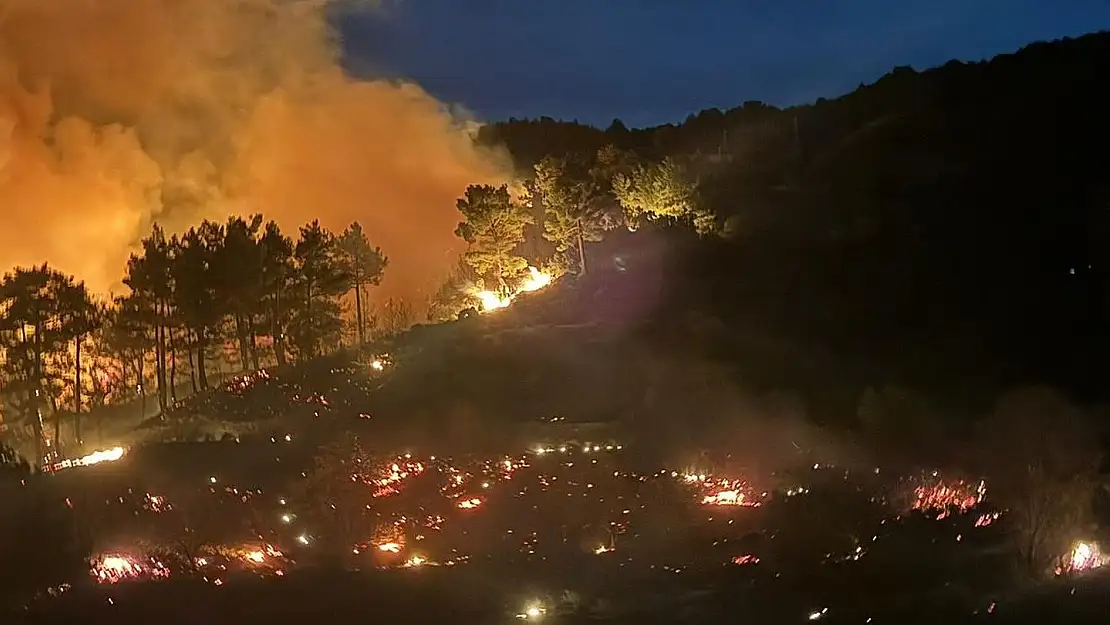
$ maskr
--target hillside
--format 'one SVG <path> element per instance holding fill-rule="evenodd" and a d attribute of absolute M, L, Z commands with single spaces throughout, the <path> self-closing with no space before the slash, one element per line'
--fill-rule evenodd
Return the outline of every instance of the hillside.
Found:
<path fill-rule="evenodd" d="M 699 416 L 709 423 L 753 401 L 765 412 L 803 413 L 820 422 L 852 421 L 866 388 L 909 387 L 956 422 L 965 414 L 984 414 L 995 397 L 1011 387 L 1044 382 L 1094 400 L 1105 398 L 1100 361 L 1109 346 L 1106 299 L 1108 230 L 1106 159 L 1099 147 L 1110 131 L 1099 111 L 1095 76 L 1110 63 L 1110 35 L 1038 45 L 980 64 L 952 64 L 922 73 L 904 68 L 841 98 L 784 111 L 752 102 L 730 111 L 704 111 L 680 125 L 629 130 L 617 123 L 605 131 L 572 124 L 516 121 L 486 128 L 487 138 L 505 141 L 523 165 L 550 150 L 590 151 L 612 140 L 652 158 L 721 151 L 703 175 L 702 194 L 734 227 L 725 237 L 699 237 L 682 228 L 650 227 L 631 233 L 619 228 L 588 248 L 590 271 L 518 300 L 511 308 L 461 322 L 418 327 L 391 346 L 399 364 L 378 387 L 360 389 L 361 376 L 296 373 L 262 385 L 247 401 L 231 392 L 189 401 L 186 411 L 227 421 L 289 413 L 286 394 L 342 396 L 351 415 L 364 412 L 387 424 L 406 423 L 406 436 L 449 429 L 456 438 L 499 423 L 525 423 L 556 414 L 578 421 L 619 423 L 635 418 L 637 429 L 678 439 L 693 436 Z M 267 387 L 286 390 L 262 397 Z"/>
<path fill-rule="evenodd" d="M 680 124 L 629 130 L 617 121 L 606 130 L 550 120 L 511 120 L 485 129 L 485 140 L 505 142 L 523 168 L 547 153 L 590 152 L 608 142 L 646 157 L 677 156 L 703 166 L 701 192 L 721 217 L 731 217 L 735 234 L 730 240 L 680 246 L 684 296 L 701 302 L 730 328 L 832 352 L 866 381 L 910 383 L 965 394 L 1032 381 L 1051 382 L 1090 396 L 1103 388 L 1097 363 L 1108 346 L 1108 252 L 1110 240 L 1110 166 L 1104 147 L 1110 137 L 1101 80 L 1110 64 L 1110 34 L 1100 33 L 1070 40 L 1034 44 L 983 63 L 951 63 L 924 72 L 900 67 L 873 83 L 841 97 L 783 110 L 753 102 L 727 111 L 704 110 Z"/>

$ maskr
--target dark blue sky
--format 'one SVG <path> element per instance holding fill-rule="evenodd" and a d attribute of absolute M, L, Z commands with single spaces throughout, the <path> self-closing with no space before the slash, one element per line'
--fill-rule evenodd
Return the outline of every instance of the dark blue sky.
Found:
<path fill-rule="evenodd" d="M 358 72 L 411 78 L 445 101 L 462 104 L 486 120 L 544 115 L 605 125 L 618 116 L 630 126 L 679 121 L 691 112 L 714 106 L 725 108 L 753 99 L 784 106 L 846 93 L 862 82 L 872 82 L 897 64 L 923 69 L 952 59 L 977 60 L 1013 50 L 1032 41 L 1078 35 L 1110 27 L 1110 0 L 396 0 L 384 14 L 347 17 L 343 29 L 349 65 Z"/>

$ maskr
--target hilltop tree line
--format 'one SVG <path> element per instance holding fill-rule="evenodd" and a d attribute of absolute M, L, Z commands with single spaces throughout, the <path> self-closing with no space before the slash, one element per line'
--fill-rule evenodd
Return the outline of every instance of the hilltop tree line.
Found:
<path fill-rule="evenodd" d="M 367 290 L 379 283 L 388 264 L 386 255 L 371 243 L 358 222 L 336 235 L 314 221 L 300 228 L 296 239 L 284 234 L 276 224 L 256 215 L 249 218 L 232 217 L 224 224 L 207 221 L 179 235 L 169 236 L 157 225 L 128 261 L 124 281 L 128 292 L 107 302 L 90 293 L 83 283 L 46 265 L 17 268 L 0 280 L 0 387 L 5 425 L 33 431 L 40 459 L 63 440 L 62 416 L 73 415 L 73 440 L 82 441 L 81 414 L 115 402 L 137 399 L 145 415 L 147 398 L 152 395 L 161 414 L 173 406 L 184 383 L 195 393 L 210 389 L 212 365 L 237 364 L 244 370 L 257 370 L 266 363 L 284 364 L 291 359 L 307 359 L 336 348 L 343 338 L 344 295 L 353 301 L 355 343 L 362 347 L 371 328 L 379 326 L 367 299 Z M 50 450 L 44 448 L 48 428 L 53 430 Z M 401 306 L 388 301 L 386 309 Z"/>
<path fill-rule="evenodd" d="M 605 202 L 586 201 L 598 187 L 620 200 L 623 215 L 673 216 L 727 236 L 674 245 L 679 274 L 698 278 L 670 286 L 672 296 L 722 321 L 737 334 L 714 339 L 753 364 L 789 359 L 806 366 L 785 367 L 770 384 L 796 384 L 804 375 L 816 386 L 831 380 L 859 389 L 869 384 L 906 383 L 986 399 L 1009 385 L 1041 380 L 1092 397 L 1106 395 L 1101 363 L 1110 344 L 1110 162 L 1102 148 L 1110 138 L 1110 120 L 1100 108 L 1103 79 L 1098 69 L 1110 61 L 1110 33 L 1032 45 L 981 63 L 951 62 L 924 72 L 903 66 L 843 96 L 785 108 L 752 101 L 727 110 L 706 109 L 679 123 L 634 130 L 615 120 L 607 129 L 548 118 L 511 120 L 482 128 L 480 140 L 508 147 L 523 176 L 552 199 L 551 232 L 572 263 L 601 234 Z M 623 178 L 596 176 L 602 149 L 618 155 L 614 168 Z M 744 334 L 757 334 L 780 353 L 752 352 Z M 835 363 L 817 371 L 826 354 L 835 354 Z M 768 371 L 748 370 L 746 375 L 766 378 Z"/>
<path fill-rule="evenodd" d="M 633 231 L 647 223 L 688 226 L 702 236 L 721 230 L 715 214 L 702 203 L 695 174 L 677 159 L 666 158 L 656 161 L 608 144 L 591 153 L 546 154 L 530 170 L 522 173 L 511 191 L 510 186 L 470 185 L 456 205 L 463 218 L 454 233 L 469 244 L 458 269 L 432 301 L 432 318 L 448 318 L 466 303 L 465 284 L 506 295 L 527 275 L 531 260 L 541 259 L 551 273 L 572 272 L 581 277 L 589 269 L 587 245 L 601 241 L 606 233 L 621 226 Z"/>

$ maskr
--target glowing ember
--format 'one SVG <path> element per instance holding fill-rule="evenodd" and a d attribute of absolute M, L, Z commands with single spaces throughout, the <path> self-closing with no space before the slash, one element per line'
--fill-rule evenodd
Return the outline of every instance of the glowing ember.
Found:
<path fill-rule="evenodd" d="M 915 489 L 911 506 L 913 510 L 937 513 L 937 521 L 946 518 L 954 511 L 960 513 L 965 513 L 980 504 L 984 499 L 986 492 L 986 485 L 984 481 L 972 482 L 961 480 L 951 481 L 937 480 L 927 484 L 918 485 Z"/>
<path fill-rule="evenodd" d="M 731 562 L 735 565 L 757 564 L 761 561 L 757 556 L 750 554 L 744 554 L 746 555 L 737 556 L 732 558 Z"/>
<path fill-rule="evenodd" d="M 715 505 L 744 505 L 744 496 L 739 491 L 733 490 L 721 491 L 713 495 L 707 496 L 703 498 L 703 503 Z"/>
<path fill-rule="evenodd" d="M 674 472 L 673 477 L 680 477 L 682 481 L 697 490 L 703 505 L 759 507 L 766 495 L 755 490 L 750 484 L 743 480 L 719 478 L 706 475 L 688 473 L 680 474 Z"/>
<path fill-rule="evenodd" d="M 995 513 L 987 514 L 983 514 L 977 519 L 975 523 L 975 527 L 986 527 L 990 525 L 1000 517 L 1000 513 Z"/>
<path fill-rule="evenodd" d="M 458 508 L 463 509 L 472 509 L 477 507 L 481 505 L 482 503 L 481 499 L 477 498 L 472 498 L 459 502 L 457 505 Z"/>
<path fill-rule="evenodd" d="M 169 576 L 169 570 L 161 563 L 153 559 L 141 560 L 118 554 L 110 554 L 93 559 L 91 563 L 90 574 L 98 583 L 107 584 L 114 584 L 129 580 L 150 579 L 164 578 Z"/>

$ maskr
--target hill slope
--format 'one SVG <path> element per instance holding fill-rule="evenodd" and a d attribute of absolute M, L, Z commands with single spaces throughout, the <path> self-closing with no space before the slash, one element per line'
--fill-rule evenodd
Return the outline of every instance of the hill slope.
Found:
<path fill-rule="evenodd" d="M 951 63 L 922 73 L 903 67 L 843 97 L 782 110 L 752 102 L 728 111 L 706 110 L 680 124 L 630 131 L 617 124 L 605 131 L 551 120 L 511 121 L 488 128 L 485 138 L 505 142 L 524 167 L 545 153 L 588 152 L 608 142 L 650 158 L 720 154 L 702 177 L 702 194 L 721 216 L 732 216 L 740 234 L 730 242 L 685 244 L 679 255 L 691 288 L 726 325 L 831 350 L 876 383 L 893 380 L 956 389 L 1046 381 L 1095 395 L 1102 387 L 1098 363 L 1110 343 L 1110 280 L 1110 158 L 1104 148 L 1110 139 L 1102 82 L 1110 65 L 1110 34 L 1100 33 L 1076 39 L 1034 44 L 984 63 Z"/>

